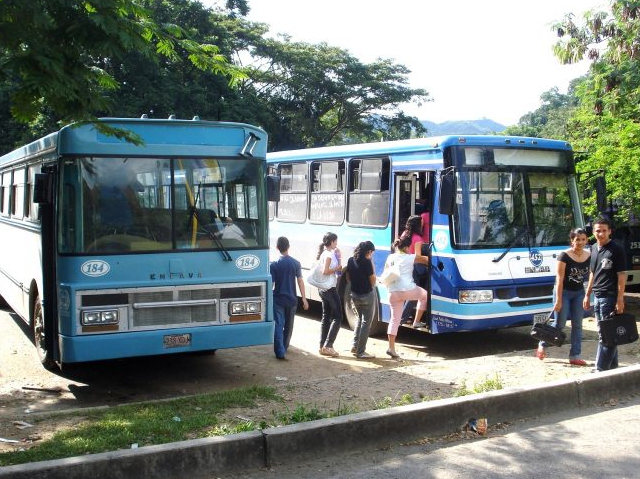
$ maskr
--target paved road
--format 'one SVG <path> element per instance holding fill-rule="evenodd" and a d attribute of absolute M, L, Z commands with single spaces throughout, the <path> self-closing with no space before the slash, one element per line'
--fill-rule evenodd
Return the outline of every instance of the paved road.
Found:
<path fill-rule="evenodd" d="M 624 479 L 640 478 L 640 455 L 638 435 L 640 430 L 640 397 L 620 401 L 616 404 L 570 411 L 509 425 L 503 429 L 492 429 L 486 438 L 465 438 L 460 435 L 449 439 L 394 447 L 388 450 L 362 453 L 355 452 L 336 457 L 326 457 L 310 463 L 251 472 L 227 477 L 294 479 L 374 479 L 383 478 L 414 479 L 510 478 L 597 479 L 607 478 Z"/>

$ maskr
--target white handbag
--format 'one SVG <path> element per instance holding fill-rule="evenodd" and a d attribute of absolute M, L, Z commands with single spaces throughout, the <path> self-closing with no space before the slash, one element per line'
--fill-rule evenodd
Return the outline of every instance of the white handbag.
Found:
<path fill-rule="evenodd" d="M 379 277 L 379 281 L 386 286 L 390 286 L 399 280 L 400 280 L 401 276 L 400 272 L 399 263 L 394 262 L 384 269 L 383 274 Z"/>
<path fill-rule="evenodd" d="M 321 290 L 325 290 L 329 289 L 334 286 L 334 275 L 331 274 L 327 275 L 323 275 L 323 267 L 320 263 L 316 263 L 311 269 L 309 274 L 306 278 L 307 283 L 311 285 L 316 287 Z"/>

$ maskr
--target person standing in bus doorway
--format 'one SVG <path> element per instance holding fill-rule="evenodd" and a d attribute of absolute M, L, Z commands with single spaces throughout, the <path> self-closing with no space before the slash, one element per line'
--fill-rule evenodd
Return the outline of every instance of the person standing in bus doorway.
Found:
<path fill-rule="evenodd" d="M 351 299 L 358 315 L 358 320 L 354 332 L 353 346 L 351 352 L 359 359 L 371 359 L 375 357 L 365 351 L 371 325 L 374 318 L 375 294 L 373 288 L 376 282 L 375 272 L 372 261 L 372 257 L 375 250 L 374 244 L 370 241 L 365 241 L 358 244 L 352 257 L 348 259 L 346 270 L 346 277 L 351 286 Z"/>
<path fill-rule="evenodd" d="M 300 263 L 288 254 L 290 244 L 287 237 L 278 237 L 276 246 L 281 255 L 277 261 L 271 262 L 270 269 L 273 285 L 274 317 L 275 322 L 274 339 L 274 351 L 277 359 L 284 359 L 289 346 L 294 324 L 294 319 L 298 303 L 295 286 L 296 280 L 302 299 L 303 309 L 308 311 L 309 305 L 306 298 L 305 286 L 302 276 Z"/>
<path fill-rule="evenodd" d="M 394 242 L 395 253 L 389 255 L 385 264 L 385 269 L 398 265 L 400 278 L 387 287 L 390 294 L 389 299 L 391 310 L 391 320 L 387 330 L 389 345 L 387 354 L 393 358 L 399 357 L 395 350 L 395 341 L 400 323 L 404 301 L 418 300 L 418 306 L 413 327 L 424 327 L 425 323 L 419 322 L 426 309 L 428 296 L 426 290 L 416 285 L 413 276 L 414 263 L 428 264 L 428 257 L 408 253 L 411 242 L 410 236 L 402 236 Z"/>
<path fill-rule="evenodd" d="M 409 237 L 411 241 L 408 252 L 424 259 L 419 262 L 415 262 L 413 274 L 415 283 L 419 286 L 424 289 L 427 281 L 429 272 L 428 267 L 428 257 L 422 254 L 423 241 L 425 227 L 422 215 L 411 215 L 408 219 L 401 237 Z M 414 327 L 425 327 L 427 323 L 421 323 L 415 320 L 416 301 L 407 301 L 403 309 L 402 316 L 402 320 L 410 321 L 411 316 L 414 316 Z"/>
<path fill-rule="evenodd" d="M 594 221 L 593 228 L 596 244 L 592 247 L 589 280 L 583 306 L 585 310 L 590 308 L 589 295 L 593 292 L 595 298 L 593 307 L 598 325 L 600 321 L 606 318 L 614 311 L 620 314 L 624 311 L 624 294 L 626 283 L 626 275 L 625 271 L 626 263 L 625 254 L 623 248 L 611 239 L 611 223 L 609 219 L 600 217 Z M 599 330 L 599 340 L 596 358 L 596 366 L 597 372 L 618 368 L 618 355 L 617 346 L 606 346 L 602 341 L 602 337 Z"/>
<path fill-rule="evenodd" d="M 581 228 L 571 229 L 569 236 L 571 247 L 558 256 L 556 271 L 556 281 L 554 291 L 554 305 L 555 317 L 552 324 L 562 330 L 566 323 L 567 319 L 571 319 L 571 346 L 569 354 L 569 364 L 580 366 L 586 366 L 587 362 L 580 358 L 581 354 L 583 312 L 583 305 L 585 293 L 584 282 L 589 273 L 590 253 L 584 249 L 588 242 L 588 238 L 585 230 Z M 541 360 L 545 358 L 547 344 L 541 340 L 535 355 Z"/>
<path fill-rule="evenodd" d="M 324 236 L 322 242 L 319 246 L 317 257 L 323 268 L 323 274 L 332 276 L 331 286 L 324 290 L 319 290 L 319 294 L 322 301 L 322 312 L 320 345 L 319 354 L 326 356 L 335 357 L 339 356 L 338 352 L 333 348 L 333 344 L 336 338 L 342 322 L 342 310 L 340 298 L 337 291 L 337 279 L 336 272 L 342 271 L 342 266 L 336 256 L 338 238 L 336 234 L 328 231 Z"/>

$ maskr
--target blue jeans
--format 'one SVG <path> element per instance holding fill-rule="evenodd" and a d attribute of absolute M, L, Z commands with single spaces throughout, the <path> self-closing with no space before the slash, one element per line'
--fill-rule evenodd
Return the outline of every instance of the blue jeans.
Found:
<path fill-rule="evenodd" d="M 555 318 L 549 323 L 563 330 L 569 318 L 571 321 L 571 331 L 570 340 L 571 346 L 569 354 L 569 359 L 579 359 L 581 354 L 582 332 L 582 326 L 584 314 L 583 302 L 585 291 L 581 290 L 574 291 L 570 290 L 563 290 L 562 297 L 562 307 L 560 311 L 555 313 Z M 541 341 L 539 346 L 548 347 L 545 342 Z M 554 304 L 556 299 L 556 293 L 554 288 Z"/>
<path fill-rule="evenodd" d="M 370 328 L 374 317 L 374 309 L 375 295 L 373 291 L 364 295 L 359 295 L 352 292 L 351 297 L 354 306 L 358 314 L 358 320 L 354 332 L 353 347 L 355 348 L 357 356 L 363 354 L 366 349 L 366 345 L 369 335 Z"/>
<path fill-rule="evenodd" d="M 342 322 L 342 308 L 341 301 L 336 288 L 334 287 L 327 290 L 319 290 L 319 294 L 322 301 L 322 309 L 321 330 L 320 347 L 332 348 Z"/>
<path fill-rule="evenodd" d="M 276 357 L 283 359 L 289 346 L 293 328 L 295 314 L 297 309 L 297 305 L 289 306 L 285 306 L 274 302 L 274 319 L 275 323 L 274 336 L 274 350 Z"/>
<path fill-rule="evenodd" d="M 599 330 L 599 341 L 596 356 L 596 367 L 598 371 L 601 371 L 618 368 L 618 355 L 617 346 L 607 346 L 603 344 L 601 335 Z M 594 310 L 599 329 L 599 323 L 602 319 L 607 318 L 615 309 L 617 296 L 614 292 L 613 294 L 601 297 L 595 296 L 594 305 Z"/>

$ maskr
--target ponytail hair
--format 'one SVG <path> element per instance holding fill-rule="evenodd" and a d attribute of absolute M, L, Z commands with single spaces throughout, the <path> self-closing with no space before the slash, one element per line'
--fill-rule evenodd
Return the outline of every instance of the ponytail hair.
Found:
<path fill-rule="evenodd" d="M 421 236 L 423 232 L 422 229 L 422 217 L 419 215 L 413 215 L 408 218 L 406 223 L 404 232 L 403 232 L 402 236 L 407 236 L 411 237 L 414 234 Z"/>
<path fill-rule="evenodd" d="M 354 251 L 354 259 L 357 263 L 362 259 L 364 259 L 366 255 L 371 251 L 375 251 L 375 245 L 370 241 L 363 241 L 365 242 L 360 242 L 357 246 Z"/>
<path fill-rule="evenodd" d="M 411 245 L 411 238 L 409 235 L 405 235 L 403 234 L 402 236 L 394 241 L 393 246 L 394 247 L 396 251 L 405 249 Z"/>
<path fill-rule="evenodd" d="M 331 232 L 327 232 L 323 237 L 322 242 L 319 246 L 319 247 L 316 259 L 318 260 L 322 254 L 325 249 L 334 241 L 338 238 L 337 234 Z"/>

